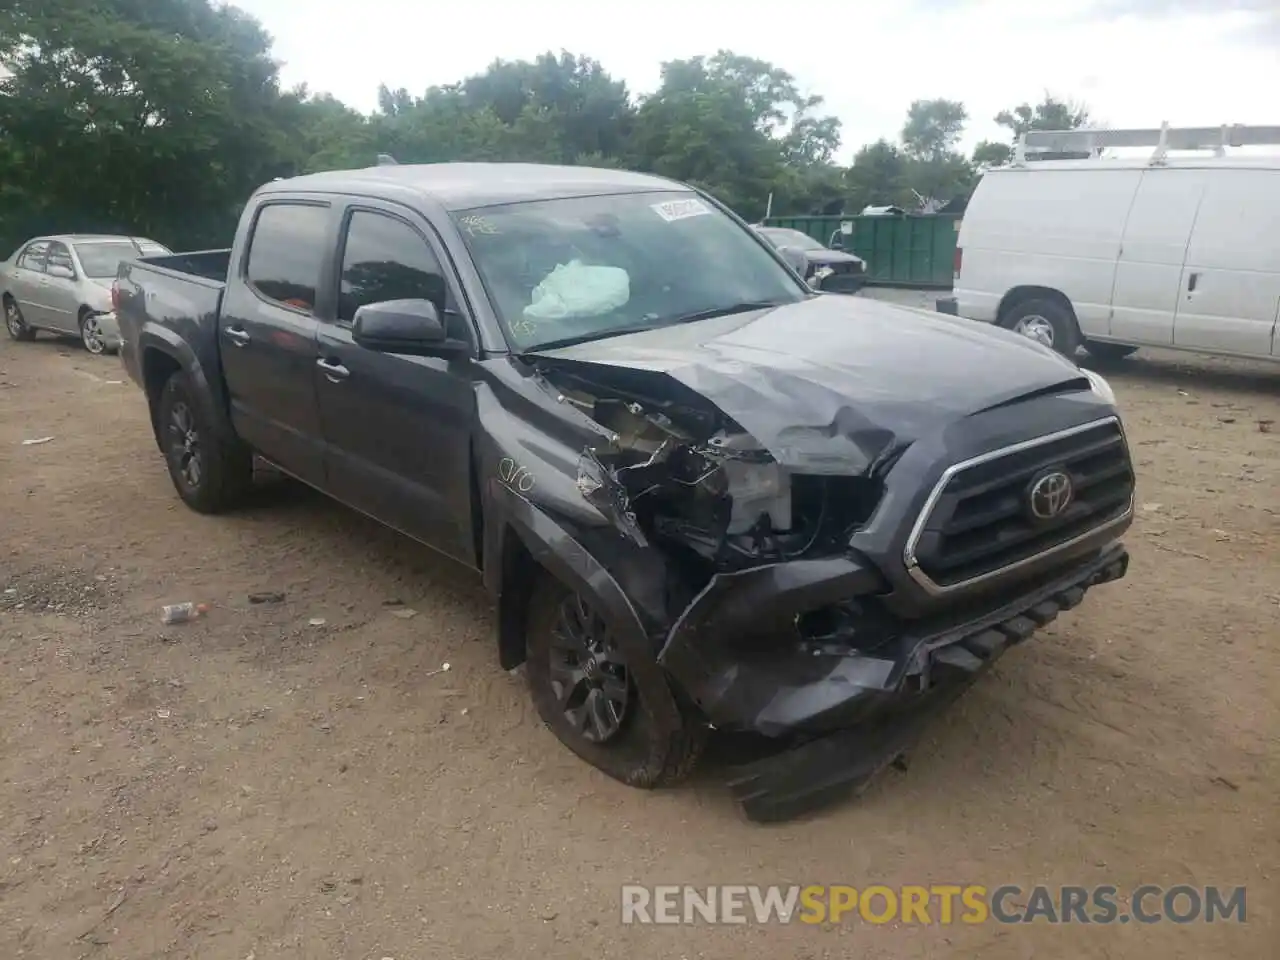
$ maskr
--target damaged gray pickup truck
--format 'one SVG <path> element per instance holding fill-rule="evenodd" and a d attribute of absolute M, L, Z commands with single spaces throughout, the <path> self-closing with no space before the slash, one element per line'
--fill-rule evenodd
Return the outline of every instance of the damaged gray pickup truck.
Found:
<path fill-rule="evenodd" d="M 521 664 L 541 718 L 566 746 L 613 777 L 640 788 L 670 783 L 691 772 L 710 729 L 739 732 L 762 749 L 727 775 L 749 818 L 779 820 L 853 790 L 903 754 L 924 723 L 1008 648 L 1080 601 L 1089 588 L 1124 576 L 1129 556 L 1118 539 L 1132 521 L 1135 476 L 1113 395 L 1104 380 L 1023 337 L 969 321 L 809 289 L 782 253 L 710 197 L 670 180 L 618 171 L 511 164 L 439 164 L 324 173 L 264 185 L 247 204 L 232 249 L 145 259 L 123 265 L 114 291 L 128 372 L 145 390 L 155 434 L 180 497 L 199 512 L 231 509 L 250 487 L 254 456 L 480 572 L 497 605 L 497 658 L 505 669 Z"/>

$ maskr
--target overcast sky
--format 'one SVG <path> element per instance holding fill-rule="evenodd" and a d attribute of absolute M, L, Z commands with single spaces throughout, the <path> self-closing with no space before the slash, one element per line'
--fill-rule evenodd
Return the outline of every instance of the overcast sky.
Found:
<path fill-rule="evenodd" d="M 826 109 L 844 121 L 844 157 L 881 136 L 895 138 L 912 99 L 943 97 L 964 101 L 971 117 L 964 144 L 1002 136 L 990 117 L 1007 106 L 1039 99 L 1044 90 L 1087 102 L 1096 118 L 1112 127 L 1238 123 L 1280 123 L 1280 0 L 896 0 L 845 0 L 839 4 L 742 0 L 543 0 L 538 4 L 523 0 L 234 0 L 271 32 L 286 85 L 305 81 L 314 91 L 327 91 L 361 110 L 373 109 L 379 82 L 418 93 L 482 70 L 495 58 L 515 59 L 563 49 L 594 57 L 638 94 L 657 86 L 661 62 L 726 49 L 771 61 L 793 73 L 806 91 L 826 97 Z"/>

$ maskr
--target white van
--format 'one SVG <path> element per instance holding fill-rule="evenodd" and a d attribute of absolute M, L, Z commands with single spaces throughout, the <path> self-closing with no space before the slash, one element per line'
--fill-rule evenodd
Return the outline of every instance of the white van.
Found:
<path fill-rule="evenodd" d="M 1024 136 L 1011 165 L 986 171 L 967 207 L 959 232 L 952 302 L 939 301 L 939 309 L 1022 332 L 1071 357 L 1080 345 L 1099 357 L 1122 357 L 1145 345 L 1248 358 L 1280 359 L 1280 157 L 1227 156 L 1224 147 L 1280 143 L 1280 126 L 1154 130 L 1039 132 Z M 1095 159 L 1026 161 L 1026 147 L 1095 155 Z M 1101 148 L 1155 146 L 1154 154 L 1137 160 L 1099 157 Z M 1174 159 L 1167 151 L 1216 148 L 1216 155 Z"/>

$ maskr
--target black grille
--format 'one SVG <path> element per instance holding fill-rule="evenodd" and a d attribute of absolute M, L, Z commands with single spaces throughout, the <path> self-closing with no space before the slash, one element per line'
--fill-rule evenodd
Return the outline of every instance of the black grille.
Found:
<path fill-rule="evenodd" d="M 980 577 L 1045 552 L 1122 516 L 1130 509 L 1134 486 L 1132 465 L 1120 426 L 1117 421 L 1106 421 L 1081 431 L 967 467 L 951 476 L 929 515 L 914 550 L 919 570 L 941 587 Z M 1040 477 L 1057 470 L 1069 475 L 1074 493 L 1065 511 L 1050 520 L 1035 517 L 1031 508 L 1030 491 Z"/>

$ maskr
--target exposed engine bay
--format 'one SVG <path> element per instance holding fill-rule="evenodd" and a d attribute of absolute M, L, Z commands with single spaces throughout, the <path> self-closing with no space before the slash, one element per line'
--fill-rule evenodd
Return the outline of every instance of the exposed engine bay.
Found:
<path fill-rule="evenodd" d="M 879 481 L 865 477 L 806 475 L 783 466 L 744 429 L 711 405 L 652 397 L 557 370 L 549 377 L 557 388 L 560 402 L 572 404 L 610 432 L 612 442 L 584 450 L 578 468 L 577 486 L 582 494 L 640 546 L 655 545 L 674 557 L 696 582 L 709 580 L 713 574 L 768 563 L 841 552 L 854 530 L 869 517 L 880 495 Z"/>

